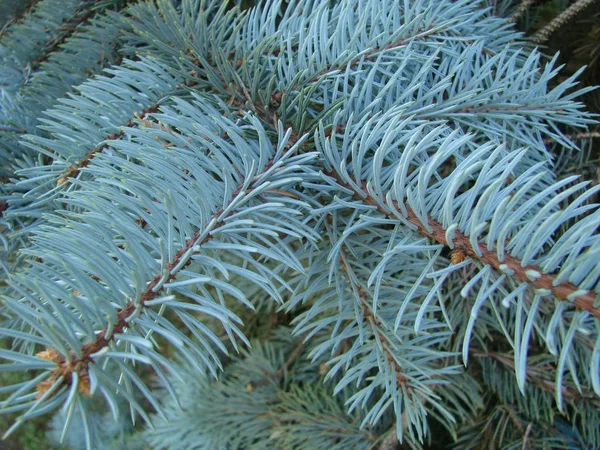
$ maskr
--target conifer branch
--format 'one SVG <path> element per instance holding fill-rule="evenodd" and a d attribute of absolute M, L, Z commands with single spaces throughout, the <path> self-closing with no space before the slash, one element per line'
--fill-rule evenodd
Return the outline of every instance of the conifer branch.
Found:
<path fill-rule="evenodd" d="M 28 14 L 35 8 L 36 4 L 44 0 L 30 0 L 30 3 L 17 15 L 16 15 L 4 25 L 0 31 L 0 40 L 3 35 L 10 27 L 18 24 L 25 20 Z"/>
<path fill-rule="evenodd" d="M 600 139 L 600 131 L 585 131 L 587 132 L 582 132 L 570 134 L 565 134 L 566 138 L 573 141 L 577 140 L 590 139 Z M 548 137 L 543 139 L 543 143 L 546 145 L 552 144 L 556 142 L 556 140 L 552 138 Z"/>
<path fill-rule="evenodd" d="M 59 33 L 49 42 L 44 47 L 41 53 L 34 59 L 30 63 L 32 70 L 34 70 L 50 57 L 54 53 L 61 50 L 61 45 L 65 43 L 68 39 L 78 32 L 97 15 L 98 10 L 95 6 L 96 0 L 89 0 L 88 2 L 84 2 L 74 13 L 73 15 L 60 26 L 58 28 Z M 128 3 L 133 0 L 127 0 Z"/>
<path fill-rule="evenodd" d="M 581 293 L 578 287 L 569 282 L 554 283 L 555 276 L 551 274 L 543 274 L 540 268 L 534 265 L 523 267 L 518 259 L 507 254 L 504 261 L 499 261 L 495 245 L 491 250 L 487 250 L 487 246 L 479 243 L 479 251 L 483 254 L 479 256 L 472 246 L 469 237 L 457 230 L 453 243 L 454 247 L 461 249 L 467 256 L 491 266 L 502 273 L 508 269 L 514 272 L 513 276 L 521 283 L 527 283 L 538 289 L 551 291 L 557 299 L 570 302 L 579 309 L 587 311 L 596 317 L 600 319 L 600 307 L 595 306 L 596 299 L 593 291 Z M 446 231 L 441 224 L 430 218 L 428 225 L 433 231 L 428 231 L 426 227 L 412 210 L 407 206 L 406 220 L 417 227 L 417 231 L 421 234 L 432 239 L 441 244 L 448 246 L 446 238 Z M 379 202 L 373 198 L 364 185 L 359 191 L 349 184 L 344 182 L 339 174 L 334 170 L 325 174 L 337 180 L 338 184 L 355 192 L 356 198 L 376 207 L 381 213 L 390 218 L 395 218 L 394 214 L 382 208 Z M 400 208 L 396 208 L 396 213 L 401 214 Z"/>
<path fill-rule="evenodd" d="M 236 213 L 235 208 L 223 215 L 226 206 L 216 211 L 208 222 L 206 229 L 196 231 L 175 254 L 172 261 L 165 266 L 169 274 L 166 278 L 162 272 L 156 274 L 148 284 L 146 290 L 136 299 L 129 300 L 126 307 L 118 310 L 116 323 L 111 327 L 110 336 L 107 327 L 98 333 L 95 340 L 83 345 L 80 352 L 81 356 L 76 357 L 73 351 L 71 360 L 59 353 L 57 349 L 51 348 L 37 354 L 38 357 L 55 362 L 57 366 L 46 380 L 38 384 L 38 397 L 44 395 L 54 384 L 58 380 L 62 379 L 62 383 L 68 385 L 73 381 L 72 373 L 77 373 L 84 393 L 89 394 L 86 387 L 88 382 L 87 368 L 89 364 L 94 362 L 93 355 L 109 345 L 113 340 L 115 335 L 122 333 L 128 326 L 129 321 L 146 307 L 146 303 L 159 297 L 164 290 L 164 286 L 175 279 L 180 271 L 186 268 L 192 261 L 192 252 L 197 253 L 196 247 L 200 247 L 213 239 L 216 232 L 224 225 L 227 218 Z M 244 181 L 243 180 L 231 196 L 231 202 L 241 194 Z M 265 171 L 253 176 L 257 179 L 270 168 L 274 161 L 270 160 L 265 167 Z M 249 187 L 244 194 L 251 194 L 254 189 Z"/>
<path fill-rule="evenodd" d="M 373 61 L 384 52 L 398 49 L 419 38 L 436 36 L 447 30 L 443 27 L 439 27 L 432 25 L 426 28 L 418 30 L 415 35 L 404 37 L 394 42 L 388 44 L 380 48 L 376 47 L 351 59 L 344 64 L 336 65 L 332 65 L 317 72 L 310 78 L 309 82 L 316 82 L 322 77 L 331 72 L 355 68 L 360 63 L 366 61 Z M 284 95 L 289 95 L 291 92 L 299 87 L 301 82 L 300 81 L 284 91 L 274 91 L 271 96 L 270 102 L 275 108 L 279 106 Z M 483 53 L 493 55 L 495 53 L 488 49 L 483 48 Z M 237 61 L 236 66 L 238 67 L 242 65 L 242 61 Z M 273 54 L 278 54 L 280 50 L 276 49 Z"/>
<path fill-rule="evenodd" d="M 593 292 L 581 292 L 576 286 L 569 282 L 554 283 L 555 276 L 551 274 L 543 274 L 538 266 L 532 265 L 523 267 L 518 259 L 510 255 L 506 255 L 504 261 L 499 261 L 495 245 L 490 251 L 482 243 L 478 246 L 483 256 L 479 256 L 470 243 L 469 237 L 457 231 L 453 244 L 457 248 L 463 251 L 467 256 L 480 261 L 491 266 L 498 271 L 502 272 L 507 269 L 513 272 L 513 276 L 521 283 L 525 282 L 540 290 L 549 290 L 558 300 L 572 302 L 575 307 L 589 312 L 600 319 L 600 307 L 594 306 L 596 300 Z M 428 231 L 411 209 L 407 207 L 408 213 L 407 220 L 415 225 L 421 234 L 447 246 L 446 235 L 446 230 L 436 221 L 429 219 L 429 226 L 433 229 L 433 233 Z M 265 106 L 256 103 L 246 91 L 242 95 L 252 104 L 257 115 L 268 123 L 276 123 L 280 118 L 273 112 L 267 115 Z M 383 210 L 378 202 L 370 196 L 365 185 L 360 192 L 355 192 L 355 197 L 377 207 L 379 211 L 389 217 L 393 217 L 390 213 Z M 367 53 L 365 57 L 372 57 L 390 48 L 395 48 L 404 44 L 408 40 L 404 38 L 381 49 L 373 49 Z M 271 96 L 271 102 L 278 105 L 283 95 L 298 87 L 294 86 L 285 92 L 275 91 Z M 354 190 L 351 186 L 344 182 L 336 171 L 328 174 L 337 180 L 339 184 L 349 189 Z M 315 82 L 319 77 L 339 68 L 333 67 L 322 70 L 310 79 Z M 349 62 L 348 66 L 353 67 L 362 59 L 356 59 Z M 494 107 L 481 110 L 477 112 L 490 112 L 498 109 Z M 469 112 L 473 107 L 466 107 L 463 112 Z M 518 107 L 508 108 L 517 111 Z M 426 33 L 434 29 L 429 27 Z M 339 126 L 335 131 L 339 131 Z"/>
<path fill-rule="evenodd" d="M 353 291 L 355 292 L 359 300 L 361 309 L 362 309 L 365 321 L 369 324 L 376 339 L 381 343 L 381 347 L 385 353 L 385 357 L 391 367 L 393 368 L 396 375 L 396 383 L 400 389 L 406 384 L 409 389 L 408 380 L 403 374 L 403 370 L 394 357 L 394 353 L 389 346 L 390 344 L 386 336 L 381 332 L 382 324 L 379 318 L 374 314 L 370 300 L 368 295 L 362 287 L 354 283 L 354 278 L 348 275 L 352 270 L 347 260 L 347 256 L 342 248 L 340 252 L 340 265 L 342 272 L 346 274 L 348 282 L 352 284 Z"/>
<path fill-rule="evenodd" d="M 517 22 L 520 18 L 527 10 L 529 7 L 535 3 L 535 0 L 522 0 L 521 2 L 515 11 L 510 18 L 510 21 L 515 22 Z"/>
<path fill-rule="evenodd" d="M 252 390 L 258 387 L 263 386 L 267 384 L 272 380 L 276 380 L 280 378 L 289 372 L 289 368 L 297 359 L 304 349 L 305 345 L 304 339 L 300 339 L 299 343 L 292 351 L 287 358 L 283 363 L 279 369 L 273 373 L 265 373 L 266 378 L 257 381 L 253 381 L 246 386 L 246 390 Z"/>
<path fill-rule="evenodd" d="M 387 3 L 383 0 L 333 2 L 272 0 L 268 9 L 243 12 L 213 0 L 147 1 L 114 14 L 106 7 L 129 1 L 47 0 L 45 14 L 35 14 L 36 35 L 15 61 L 15 93 L 28 101 L 8 103 L 6 129 L 20 123 L 32 134 L 6 146 L 8 163 L 24 149 L 32 151 L 10 166 L 19 178 L 0 202 L 9 247 L 14 261 L 2 302 L 14 321 L 0 331 L 21 347 L 0 352 L 11 371 L 42 371 L 29 384 L 6 387 L 0 407 L 23 411 L 23 420 L 60 406 L 70 421 L 80 410 L 84 424 L 91 424 L 81 394 L 102 396 L 118 418 L 121 399 L 148 421 L 151 407 L 164 417 L 183 405 L 163 404 L 166 395 L 191 401 L 193 413 L 178 411 L 180 434 L 165 432 L 155 441 L 165 448 L 185 447 L 181 438 L 186 432 L 210 449 L 233 442 L 276 443 L 284 447 L 341 449 L 348 434 L 365 449 L 425 442 L 434 422 L 465 437 L 461 417 L 474 416 L 483 405 L 479 392 L 499 380 L 524 393 L 526 380 L 543 400 L 543 422 L 554 413 L 552 390 L 558 403 L 576 383 L 561 375 L 586 370 L 584 392 L 600 392 L 596 327 L 599 316 L 596 255 L 599 244 L 591 199 L 599 190 L 569 177 L 554 181 L 540 137 L 547 134 L 569 147 L 563 129 L 583 128 L 593 121 L 573 99 L 587 89 L 571 93 L 577 75 L 550 89 L 558 69 L 525 44 L 510 25 L 464 0 Z M 307 333 L 302 340 L 247 353 L 249 362 L 230 360 L 223 378 L 213 384 L 229 339 L 234 348 L 265 329 L 248 326 L 244 313 L 272 297 L 294 315 L 295 334 Z M 287 405 L 279 398 L 291 384 L 323 379 L 325 368 L 339 398 L 320 403 L 317 391 Z M 126 26 L 131 33 L 123 42 L 130 59 L 85 83 L 102 51 L 113 52 Z M 514 353 L 514 362 L 499 361 L 468 346 L 470 341 L 485 344 L 502 330 Z M 458 364 L 456 350 L 461 343 L 465 363 L 471 349 L 483 368 L 503 366 L 498 378 Z M 517 421 L 525 445 L 533 446 L 541 428 Z M 164 396 L 134 366 L 140 361 L 170 391 Z M 48 72 L 46 79 L 20 73 L 28 60 Z M 542 392 L 535 384 L 550 378 L 539 371 L 556 366 L 556 381 Z M 203 383 L 168 383 L 187 371 Z M 74 33 L 72 50 L 57 51 L 60 43 Z M 200 397 L 214 389 L 223 407 Z M 50 102 L 75 89 L 79 92 L 48 109 Z M 43 132 L 31 131 L 45 109 Z M 189 367 L 177 365 L 171 351 L 186 359 Z M 593 406 L 581 413 L 582 423 L 594 414 Z M 221 433 L 224 424 L 237 424 L 232 434 Z M 98 447 L 86 428 L 87 448 Z M 40 26 L 40 17 L 55 19 L 49 27 Z M 92 52 L 85 43 L 104 37 Z M 314 361 L 304 362 L 305 341 Z M 444 246 L 454 250 L 447 268 Z M 540 360 L 544 339 L 551 354 Z M 105 11 L 97 24 L 91 10 Z M 499 295 L 508 310 L 496 310 Z M 459 267 L 473 271 L 454 278 Z M 576 192 L 584 192 L 563 208 Z"/>
<path fill-rule="evenodd" d="M 531 37 L 532 41 L 536 43 L 541 44 L 547 41 L 551 35 L 590 5 L 597 0 L 578 0 L 557 16 L 548 24 Z"/>
<path fill-rule="evenodd" d="M 63 172 L 58 177 L 57 186 L 65 184 L 70 177 L 76 177 L 81 169 L 87 167 L 93 158 L 104 150 L 109 147 L 111 141 L 119 140 L 123 135 L 123 131 L 120 130 L 107 136 L 100 145 L 86 154 L 78 161 Z M 157 112 L 159 107 L 158 103 L 157 103 L 140 111 L 133 114 L 134 118 L 130 119 L 123 127 L 134 127 L 145 119 L 149 114 Z"/>
<path fill-rule="evenodd" d="M 521 283 L 525 282 L 537 289 L 548 290 L 559 300 L 571 302 L 575 307 L 589 312 L 600 319 L 600 307 L 595 306 L 596 298 L 593 292 L 581 292 L 576 286 L 569 282 L 554 283 L 555 276 L 551 274 L 543 274 L 538 266 L 532 265 L 523 267 L 518 259 L 510 255 L 506 255 L 504 261 L 499 261 L 495 245 L 490 251 L 484 244 L 479 244 L 479 249 L 482 253 L 482 257 L 474 250 L 470 242 L 469 237 L 457 231 L 453 244 L 457 248 L 461 249 L 467 256 L 490 265 L 495 269 L 501 272 L 508 269 L 514 272 L 514 277 Z M 429 232 L 412 210 L 407 207 L 408 215 L 406 219 L 417 227 L 419 233 L 447 246 L 446 235 L 446 230 L 436 221 L 429 219 L 429 225 L 434 231 Z M 354 190 L 356 198 L 376 207 L 382 213 L 391 218 L 395 217 L 382 208 L 379 202 L 372 197 L 364 185 L 359 192 L 343 181 L 337 172 L 333 171 L 326 174 L 336 179 L 338 183 L 348 189 Z M 257 114 L 265 120 L 265 108 L 259 105 L 255 107 Z M 279 119 L 273 112 L 270 119 L 274 120 Z M 532 274 L 536 279 L 531 279 Z M 335 132 L 339 131 L 339 125 Z"/>
<path fill-rule="evenodd" d="M 549 393 L 554 394 L 557 388 L 555 380 L 550 377 L 555 369 L 552 367 L 539 367 L 528 365 L 526 370 L 527 374 L 527 379 L 535 386 L 540 389 Z M 560 389 L 562 397 L 574 401 L 583 400 L 591 402 L 595 407 L 600 408 L 600 402 L 597 396 L 591 393 L 586 393 L 574 387 L 563 384 Z M 495 352 L 490 352 L 472 351 L 471 353 L 474 357 L 485 358 L 490 358 L 508 368 L 512 372 L 515 368 L 514 357 Z"/>
<path fill-rule="evenodd" d="M 42 62 L 46 61 L 51 54 L 59 50 L 60 46 L 82 26 L 86 24 L 97 12 L 92 8 L 93 2 L 92 3 L 84 4 L 76 10 L 71 18 L 58 28 L 59 34 L 56 36 L 44 47 L 42 52 L 34 59 L 30 63 L 32 70 L 35 70 Z"/>

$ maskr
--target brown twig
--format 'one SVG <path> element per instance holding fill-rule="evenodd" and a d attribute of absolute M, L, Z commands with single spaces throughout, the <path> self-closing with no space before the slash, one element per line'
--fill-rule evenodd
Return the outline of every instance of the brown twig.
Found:
<path fill-rule="evenodd" d="M 357 294 L 366 322 L 370 324 L 372 329 L 373 333 L 381 344 L 382 349 L 384 350 L 386 359 L 396 374 L 396 381 L 399 388 L 407 384 L 408 380 L 403 374 L 403 370 L 394 357 L 394 352 L 390 349 L 388 340 L 384 334 L 380 331 L 381 327 L 381 321 L 373 312 L 372 307 L 367 294 L 362 287 L 353 283 L 353 276 L 347 276 L 348 282 L 352 284 L 353 289 Z M 350 275 L 351 269 L 343 250 L 340 250 L 340 266 L 343 273 Z"/>
<path fill-rule="evenodd" d="M 547 41 L 551 35 L 581 12 L 587 7 L 597 0 L 578 0 L 572 4 L 565 10 L 558 15 L 549 23 L 543 28 L 533 35 L 531 39 L 535 43 L 541 44 Z"/>
<path fill-rule="evenodd" d="M 491 266 L 498 271 L 505 273 L 509 270 L 520 283 L 527 283 L 538 289 L 548 290 L 559 300 L 572 302 L 575 307 L 589 312 L 596 317 L 600 318 L 600 307 L 595 306 L 595 294 L 590 291 L 582 293 L 573 299 L 569 298 L 574 294 L 579 292 L 578 287 L 569 282 L 554 283 L 556 276 L 552 274 L 544 274 L 538 265 L 523 266 L 518 258 L 508 255 L 501 262 L 497 255 L 497 250 L 494 245 L 490 251 L 482 242 L 478 244 L 478 253 L 473 247 L 468 236 L 458 230 L 452 243 L 454 247 L 460 248 L 468 256 Z M 404 215 L 406 220 L 416 226 L 419 233 L 434 240 L 439 243 L 448 246 L 446 238 L 446 229 L 438 222 L 428 217 L 428 227 L 421 221 L 411 208 L 406 205 L 406 214 L 402 213 L 398 205 L 394 201 L 395 213 Z M 377 200 L 371 196 L 365 185 L 358 189 L 343 181 L 342 177 L 334 170 L 325 173 L 336 180 L 338 184 L 355 192 L 355 198 L 359 199 L 370 205 L 374 206 L 383 214 L 391 218 L 397 217 L 390 211 L 385 210 Z"/>
<path fill-rule="evenodd" d="M 526 369 L 526 377 L 529 382 L 539 389 L 548 392 L 554 393 L 556 390 L 556 382 L 548 377 L 553 373 L 554 367 L 539 367 L 528 365 Z M 600 403 L 598 398 L 595 394 L 582 392 L 574 387 L 563 384 L 561 387 L 561 397 L 574 401 L 584 400 L 589 401 L 600 407 Z M 513 355 L 506 355 L 495 352 L 486 352 L 475 350 L 471 350 L 470 355 L 477 358 L 490 358 L 499 363 L 503 366 L 509 368 L 511 372 L 515 370 L 514 359 Z"/>
<path fill-rule="evenodd" d="M 519 19 L 535 1 L 536 0 L 523 0 L 519 5 L 515 11 L 510 18 L 511 23 L 512 22 L 517 22 Z"/>
<path fill-rule="evenodd" d="M 590 131 L 588 132 L 583 132 L 571 134 L 565 134 L 565 137 L 572 141 L 576 140 L 591 139 L 600 139 L 600 131 Z M 548 137 L 543 139 L 543 144 L 548 145 L 557 142 L 552 138 Z"/>
<path fill-rule="evenodd" d="M 32 0 L 23 10 L 20 14 L 15 16 L 4 25 L 0 31 L 0 39 L 6 32 L 6 30 L 13 26 L 17 25 L 26 19 L 31 10 L 42 0 Z"/>
<path fill-rule="evenodd" d="M 263 386 L 267 384 L 272 380 L 276 380 L 280 378 L 288 371 L 290 367 L 302 352 L 304 349 L 305 343 L 302 337 L 294 350 L 290 354 L 283 364 L 276 372 L 272 373 L 265 373 L 266 378 L 253 382 L 249 383 L 246 387 L 247 391 L 251 391 L 258 387 Z"/>

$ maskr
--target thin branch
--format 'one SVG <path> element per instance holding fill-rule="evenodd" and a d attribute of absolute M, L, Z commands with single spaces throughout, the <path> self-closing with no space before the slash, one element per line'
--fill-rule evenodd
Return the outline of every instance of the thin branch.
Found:
<path fill-rule="evenodd" d="M 441 31 L 446 31 L 446 28 L 438 29 L 433 25 L 423 30 L 417 30 L 416 34 L 412 36 L 404 37 L 394 42 L 388 44 L 380 48 L 376 47 L 365 53 L 357 56 L 345 64 L 339 65 L 334 65 L 325 68 L 317 72 L 311 77 L 310 82 L 315 82 L 328 73 L 334 71 L 356 67 L 361 61 L 374 60 L 384 52 L 402 47 L 418 37 L 423 37 L 434 36 Z M 277 107 L 281 104 L 281 100 L 284 93 L 288 94 L 299 87 L 300 81 L 284 91 L 276 91 L 271 94 L 271 104 Z M 489 55 L 494 55 L 493 51 L 483 48 L 482 52 Z M 237 67 L 241 66 L 241 61 L 238 60 Z"/>
<path fill-rule="evenodd" d="M 83 345 L 81 349 L 81 356 L 70 360 L 53 348 L 47 349 L 37 354 L 39 358 L 54 361 L 57 365 L 48 378 L 37 386 L 38 395 L 42 395 L 58 380 L 63 377 L 63 384 L 69 385 L 72 383 L 73 373 L 77 373 L 83 382 L 83 393 L 90 393 L 86 388 L 89 382 L 88 371 L 88 365 L 94 362 L 92 355 L 109 345 L 115 336 L 123 332 L 128 326 L 129 318 L 137 311 L 146 307 L 146 303 L 158 297 L 163 293 L 164 287 L 155 290 L 156 286 L 164 279 L 162 270 L 149 282 L 145 291 L 136 299 L 130 299 L 125 308 L 120 309 L 117 313 L 117 320 L 112 329 L 111 334 L 107 337 L 108 329 L 106 328 L 96 334 L 96 340 Z M 180 266 L 179 272 L 192 262 L 189 252 L 195 246 L 200 247 L 212 239 L 216 231 L 223 225 L 228 217 L 237 211 L 233 210 L 213 225 L 211 230 L 202 240 L 198 241 L 202 234 L 201 230 L 196 231 L 175 254 L 172 261 L 165 266 L 169 274 L 168 278 L 163 282 L 163 286 L 174 280 L 178 273 L 173 271 L 175 267 Z M 225 209 L 221 208 L 212 215 L 211 219 L 215 220 L 221 216 Z M 240 194 L 243 183 L 230 195 L 233 200 Z M 185 253 L 189 255 L 187 261 L 182 264 Z M 248 188 L 245 193 L 250 194 L 254 189 Z M 265 170 L 269 170 L 270 164 L 266 164 Z M 258 178 L 262 174 L 258 174 L 253 178 Z"/>
<path fill-rule="evenodd" d="M 528 10 L 531 5 L 535 3 L 535 0 L 523 0 L 517 8 L 510 18 L 511 23 L 512 22 L 517 22 L 522 15 Z"/>
<path fill-rule="evenodd" d="M 359 300 L 359 304 L 363 312 L 365 320 L 371 327 L 373 333 L 378 339 L 385 354 L 387 361 L 394 370 L 396 374 L 396 381 L 399 388 L 408 384 L 408 379 L 403 374 L 403 370 L 394 357 L 394 353 L 389 347 L 390 344 L 388 338 L 379 330 L 382 328 L 381 320 L 372 312 L 372 302 L 369 301 L 368 294 L 361 286 L 354 284 L 352 276 L 347 276 L 348 281 L 353 285 L 353 289 L 357 294 Z M 342 272 L 348 275 L 352 270 L 346 258 L 343 248 L 340 252 L 340 265 Z"/>
<path fill-rule="evenodd" d="M 528 381 L 536 387 L 544 391 L 554 394 L 556 390 L 556 382 L 548 377 L 553 373 L 554 367 L 538 367 L 528 364 L 526 370 L 526 376 Z M 573 385 L 569 386 L 563 380 L 563 386 L 561 386 L 561 394 L 563 398 L 569 399 L 574 401 L 583 400 L 592 402 L 594 405 L 599 406 L 598 397 L 592 393 L 586 394 Z M 480 358 L 491 358 L 509 369 L 512 373 L 515 368 L 513 356 L 494 352 L 484 352 L 471 350 L 470 355 Z"/>
<path fill-rule="evenodd" d="M 550 23 L 533 35 L 531 39 L 534 43 L 541 44 L 547 41 L 552 34 L 582 11 L 597 0 L 578 0 L 565 10 L 553 19 Z"/>
<path fill-rule="evenodd" d="M 81 26 L 88 22 L 96 13 L 91 4 L 84 4 L 79 7 L 71 17 L 59 27 L 58 31 L 60 31 L 43 49 L 40 55 L 30 62 L 32 70 L 35 70 L 42 62 L 46 61 L 51 54 L 59 50 L 61 45 Z"/>
<path fill-rule="evenodd" d="M 569 282 L 554 283 L 556 276 L 552 274 L 544 274 L 538 265 L 522 266 L 521 261 L 510 255 L 506 255 L 503 261 L 499 260 L 495 245 L 490 251 L 484 243 L 478 243 L 479 256 L 471 244 L 468 236 L 457 230 L 453 243 L 455 248 L 459 248 L 469 257 L 489 265 L 499 271 L 504 272 L 501 268 L 513 270 L 515 279 L 522 283 L 527 283 L 538 289 L 547 289 L 559 300 L 571 302 L 575 307 L 589 312 L 596 317 L 600 319 L 600 307 L 595 306 L 596 298 L 594 292 L 589 291 L 581 294 L 572 301 L 569 297 L 580 290 L 575 285 Z M 404 218 L 417 227 L 417 231 L 421 234 L 447 246 L 446 231 L 440 223 L 430 218 L 427 224 L 432 231 L 428 230 L 411 208 L 406 206 L 407 214 Z M 341 177 L 336 171 L 324 172 L 329 176 L 335 178 L 340 185 L 355 192 L 355 198 L 375 207 L 383 214 L 390 218 L 397 217 L 384 209 L 376 199 L 372 197 L 366 186 L 362 185 L 360 189 L 356 189 L 352 185 L 345 183 Z M 540 276 L 533 280 L 526 274 L 536 273 Z M 403 214 L 395 201 L 394 206 L 397 214 Z"/>
<path fill-rule="evenodd" d="M 532 430 L 533 422 L 529 422 L 526 429 L 523 439 L 522 449 L 520 450 L 525 450 L 529 448 L 531 448 L 531 443 L 527 441 Z"/>
<path fill-rule="evenodd" d="M 72 16 L 57 29 L 61 32 L 45 46 L 42 53 L 30 63 L 32 68 L 33 69 L 37 68 L 40 64 L 48 59 L 50 55 L 57 51 L 60 51 L 62 44 L 92 19 L 98 12 L 94 7 L 96 0 L 90 0 L 89 2 L 85 3 L 78 8 L 73 16 Z M 127 0 L 127 2 L 131 2 L 133 0 Z"/>
<path fill-rule="evenodd" d="M 299 343 L 296 347 L 290 354 L 283 364 L 276 372 L 272 373 L 265 373 L 266 378 L 262 379 L 258 381 L 249 383 L 246 387 L 247 390 L 252 390 L 256 388 L 267 384 L 270 380 L 277 379 L 281 377 L 286 373 L 287 373 L 289 368 L 294 362 L 302 352 L 304 349 L 305 343 L 303 338 L 301 338 Z"/>
<path fill-rule="evenodd" d="M 572 300 L 568 298 L 580 290 L 572 283 L 566 281 L 554 285 L 555 275 L 543 273 L 538 265 L 522 266 L 520 259 L 507 254 L 502 262 L 498 259 L 496 245 L 489 251 L 486 245 L 478 243 L 478 252 L 473 248 L 467 235 L 457 231 L 453 241 L 454 247 L 459 248 L 469 257 L 489 265 L 498 271 L 504 272 L 500 267 L 514 271 L 514 276 L 518 281 L 527 283 L 538 289 L 549 290 L 558 300 L 571 302 L 575 307 L 589 312 L 600 319 L 600 307 L 595 306 L 596 298 L 594 292 L 590 291 L 580 294 Z M 410 207 L 406 207 L 408 216 L 404 217 L 417 227 L 419 233 L 447 246 L 446 231 L 442 225 L 429 217 L 428 226 L 432 229 L 431 233 Z M 372 197 L 365 185 L 358 190 L 344 181 L 336 171 L 327 172 L 323 167 L 324 173 L 336 179 L 340 185 L 355 192 L 355 198 L 374 206 L 383 214 L 394 219 L 396 216 L 383 209 L 378 201 Z M 279 118 L 275 113 L 267 114 L 265 106 L 251 102 L 258 116 L 268 123 L 276 122 Z M 280 98 L 284 93 L 288 93 L 293 87 L 283 92 L 276 92 L 270 97 L 273 102 L 273 95 L 277 94 Z M 540 275 L 534 280 L 530 279 L 527 274 L 536 273 Z M 374 55 L 382 49 L 375 49 L 367 55 Z M 400 40 L 394 45 L 402 45 L 405 40 Z M 400 209 L 394 204 L 397 213 L 401 213 Z M 298 136 L 294 132 L 293 136 Z M 326 73 L 329 71 L 320 71 Z"/>
<path fill-rule="evenodd" d="M 600 131 L 592 131 L 588 132 L 583 132 L 571 134 L 565 134 L 564 136 L 568 139 L 572 141 L 576 140 L 591 139 L 596 139 L 600 138 Z M 555 139 L 548 137 L 543 139 L 543 144 L 548 145 L 553 143 L 557 143 Z"/>
<path fill-rule="evenodd" d="M 4 35 L 11 26 L 17 25 L 26 19 L 28 15 L 31 11 L 41 0 L 31 0 L 31 2 L 25 7 L 21 13 L 15 16 L 3 26 L 0 30 L 0 39 Z"/>
<path fill-rule="evenodd" d="M 58 176 L 57 186 L 61 186 L 67 182 L 69 177 L 75 177 L 81 169 L 86 167 L 95 156 L 109 147 L 110 141 L 118 140 L 124 135 L 123 130 L 113 133 L 106 137 L 100 145 L 86 154 L 81 160 L 67 169 Z M 139 111 L 134 112 L 132 116 L 140 122 L 135 122 L 133 118 L 128 121 L 124 126 L 127 127 L 134 127 L 138 123 L 143 121 L 147 115 L 158 111 L 159 105 L 160 104 L 156 103 L 155 104 L 138 112 Z"/>

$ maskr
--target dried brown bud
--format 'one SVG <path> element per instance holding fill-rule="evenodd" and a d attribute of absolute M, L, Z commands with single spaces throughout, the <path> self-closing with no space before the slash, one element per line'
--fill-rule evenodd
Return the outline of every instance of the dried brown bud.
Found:
<path fill-rule="evenodd" d="M 49 378 L 44 381 L 37 384 L 36 388 L 37 392 L 36 399 L 40 399 L 53 385 L 56 381 L 57 377 L 53 373 Z"/>
<path fill-rule="evenodd" d="M 35 355 L 39 358 L 47 360 L 54 362 L 58 364 L 62 361 L 62 357 L 60 353 L 54 348 L 50 348 L 43 351 L 39 352 Z"/>
<path fill-rule="evenodd" d="M 453 264 L 457 264 L 465 260 L 466 259 L 466 255 L 463 250 L 459 248 L 455 248 L 452 253 L 451 256 L 451 263 Z"/>
<path fill-rule="evenodd" d="M 87 374 L 80 377 L 78 385 L 78 392 L 85 395 L 89 397 L 93 397 L 92 396 L 90 389 L 90 380 L 88 375 Z"/>

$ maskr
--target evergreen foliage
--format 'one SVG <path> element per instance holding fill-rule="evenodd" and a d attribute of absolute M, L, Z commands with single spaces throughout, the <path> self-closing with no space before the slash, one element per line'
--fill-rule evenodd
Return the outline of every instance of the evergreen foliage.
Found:
<path fill-rule="evenodd" d="M 581 84 L 591 86 L 596 85 L 600 71 L 600 2 L 583 0 L 572 1 L 564 0 L 550 0 L 538 1 L 524 0 L 517 2 L 507 2 L 499 1 L 497 7 L 504 7 L 501 12 L 511 18 L 520 30 L 526 31 L 531 40 L 543 47 L 546 54 L 559 53 L 558 62 L 562 66 L 557 81 L 569 76 L 581 67 L 586 66 L 586 69 L 579 78 Z M 570 130 L 569 137 L 583 149 L 575 160 L 571 154 L 561 155 L 565 164 L 557 163 L 566 172 L 583 174 L 597 183 L 600 179 L 600 154 L 598 147 L 600 140 L 600 127 L 596 124 L 585 130 Z M 579 98 L 584 103 L 589 111 L 600 113 L 600 91 L 594 89 Z M 560 154 L 562 149 L 548 140 L 547 143 L 552 151 Z"/>
<path fill-rule="evenodd" d="M 509 21 L 493 15 L 488 2 L 419 0 L 266 1 L 248 10 L 216 0 L 40 0 L 8 3 L 0 12 L 1 99 L 0 114 L 2 293 L 0 335 L 12 344 L 0 351 L 1 371 L 28 372 L 28 377 L 0 388 L 2 411 L 19 415 L 7 436 L 27 420 L 54 412 L 52 439 L 74 448 L 321 449 L 458 448 L 600 448 L 600 210 L 594 202 L 600 188 L 565 171 L 566 163 L 586 158 L 570 136 L 596 123 L 578 100 L 593 88 L 577 88 L 579 71 L 557 83 L 557 58 L 545 58 Z"/>

